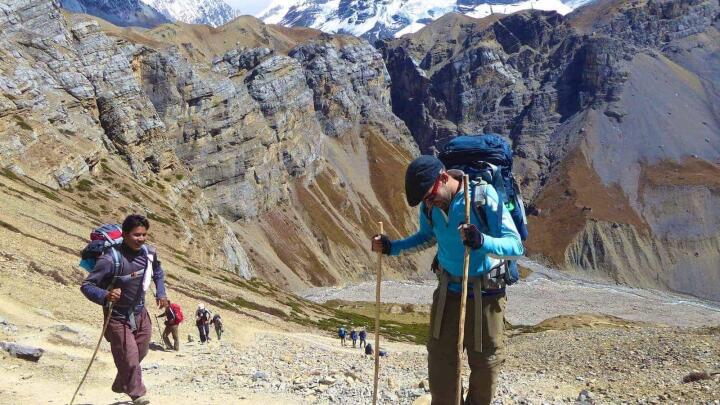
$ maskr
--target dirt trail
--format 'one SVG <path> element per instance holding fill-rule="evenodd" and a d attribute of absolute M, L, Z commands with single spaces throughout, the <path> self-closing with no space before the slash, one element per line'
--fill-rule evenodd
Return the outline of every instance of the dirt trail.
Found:
<path fill-rule="evenodd" d="M 631 401 L 690 403 L 720 399 L 720 378 L 682 385 L 681 378 L 692 370 L 720 368 L 719 323 L 707 317 L 707 324 L 716 327 L 682 328 L 619 320 L 600 313 L 585 315 L 570 315 L 545 321 L 536 327 L 513 329 L 508 336 L 508 358 L 500 378 L 497 397 L 503 404 L 534 403 L 575 403 L 580 391 L 587 390 L 598 404 Z M 275 323 L 253 319 L 240 313 L 211 308 L 222 315 L 227 331 L 221 342 L 214 340 L 208 345 L 187 342 L 188 335 L 198 338 L 191 318 L 198 301 L 170 288 L 171 297 L 182 306 L 188 320 L 180 327 L 181 353 L 165 352 L 154 347 L 143 362 L 143 377 L 155 404 L 285 404 L 369 403 L 372 393 L 373 360 L 350 346 L 341 347 L 333 333 L 313 330 L 279 321 Z M 0 340 L 40 347 L 46 351 L 37 364 L 0 354 L 0 404 L 63 404 L 68 402 L 89 360 L 101 326 L 101 309 L 83 298 L 76 285 L 62 285 L 12 260 L 0 260 Z M 381 361 L 381 404 L 411 404 L 426 398 L 427 360 L 424 346 L 383 341 L 382 345 L 391 355 Z M 81 392 L 78 404 L 126 404 L 127 397 L 109 391 L 115 371 L 107 342 L 103 342 L 99 355 Z M 551 307 L 557 297 L 549 295 L 533 304 Z M 160 342 L 158 330 L 153 325 L 153 341 Z"/>

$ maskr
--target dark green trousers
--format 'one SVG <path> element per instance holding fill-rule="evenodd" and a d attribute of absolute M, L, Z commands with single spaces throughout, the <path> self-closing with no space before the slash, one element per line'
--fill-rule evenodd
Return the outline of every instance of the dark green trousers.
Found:
<path fill-rule="evenodd" d="M 473 333 L 475 325 L 474 303 L 472 298 L 467 299 L 464 338 L 464 346 L 467 353 L 470 370 L 469 389 L 465 404 L 482 405 L 490 404 L 493 398 L 501 365 L 505 360 L 504 351 L 505 342 L 504 329 L 504 312 L 507 300 L 503 293 L 495 296 L 483 297 L 482 338 L 482 352 L 475 352 Z M 439 339 L 433 339 L 432 333 L 438 297 L 438 289 L 434 293 L 431 314 L 429 339 L 427 344 L 429 381 L 432 398 L 432 405 L 455 405 L 456 391 L 457 353 L 457 345 L 460 304 L 460 295 L 448 293 L 443 315 L 440 335 Z"/>

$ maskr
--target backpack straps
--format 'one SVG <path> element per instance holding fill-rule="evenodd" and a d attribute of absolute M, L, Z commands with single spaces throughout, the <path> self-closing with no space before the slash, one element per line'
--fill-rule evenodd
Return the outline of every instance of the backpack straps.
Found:
<path fill-rule="evenodd" d="M 471 194 L 472 208 L 481 224 L 484 226 L 490 235 L 496 237 L 500 236 L 500 227 L 502 223 L 503 208 L 504 206 L 503 201 L 500 197 L 497 205 L 497 214 L 496 212 L 498 229 L 490 229 L 490 225 L 487 219 L 487 214 L 484 208 L 488 204 L 487 197 L 489 184 L 483 181 L 478 181 L 472 189 Z M 498 192 L 498 198 L 500 196 Z"/>

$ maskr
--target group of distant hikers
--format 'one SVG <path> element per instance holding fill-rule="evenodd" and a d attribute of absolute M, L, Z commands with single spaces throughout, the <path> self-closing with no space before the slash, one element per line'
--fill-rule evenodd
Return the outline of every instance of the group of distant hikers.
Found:
<path fill-rule="evenodd" d="M 222 334 L 224 332 L 222 320 L 219 314 L 214 314 L 201 303 L 199 303 L 196 312 L 196 325 L 198 329 L 201 344 L 211 341 L 209 326 L 213 324 L 218 340 L 221 340 Z"/>
<path fill-rule="evenodd" d="M 164 317 L 165 328 L 161 335 L 167 349 L 172 349 L 179 352 L 179 344 L 178 329 L 179 325 L 184 319 L 182 311 L 179 305 L 168 300 L 169 305 L 165 309 L 163 314 L 158 315 L 158 318 Z M 209 326 L 213 324 L 218 340 L 221 340 L 222 334 L 224 332 L 222 319 L 219 314 L 214 314 L 201 303 L 199 302 L 196 313 L 196 325 L 199 333 L 200 343 L 203 344 L 211 340 Z M 172 344 L 169 338 L 171 335 L 173 339 Z"/>
<path fill-rule="evenodd" d="M 337 333 L 341 346 L 347 346 L 347 341 L 348 335 L 352 343 L 352 347 L 354 348 L 358 347 L 364 350 L 365 355 L 374 355 L 374 350 L 372 344 L 366 342 L 367 334 L 366 329 L 364 326 L 358 330 L 352 327 L 349 333 L 346 326 L 344 325 L 338 327 Z M 387 351 L 383 349 L 380 349 L 379 355 L 384 357 L 387 356 Z M 359 339 L 359 345 L 357 344 Z"/>
<path fill-rule="evenodd" d="M 459 136 L 449 142 L 439 157 L 424 155 L 412 160 L 405 173 L 405 196 L 410 207 L 419 206 L 419 228 L 413 235 L 393 240 L 381 233 L 371 238 L 371 251 L 393 256 L 438 246 L 432 268 L 439 282 L 433 296 L 427 345 L 428 355 L 428 371 L 432 404 L 457 404 L 459 359 L 458 346 L 462 341 L 471 371 L 465 404 L 489 404 L 493 397 L 501 364 L 505 360 L 504 317 L 506 302 L 505 288 L 519 279 L 516 261 L 524 252 L 522 241 L 527 237 L 526 217 L 518 186 L 512 175 L 512 150 L 501 136 L 490 134 L 481 136 Z M 140 363 L 147 353 L 151 333 L 150 318 L 145 307 L 145 293 L 152 279 L 156 287 L 156 304 L 165 310 L 166 326 L 165 336 L 172 334 L 178 349 L 176 320 L 180 311 L 175 311 L 167 298 L 163 271 L 155 250 L 145 244 L 150 223 L 140 215 L 129 215 L 122 225 L 122 244 L 118 247 L 99 244 L 96 251 L 102 252 L 80 289 L 87 297 L 111 312 L 105 336 L 109 342 L 118 372 L 112 387 L 113 392 L 127 393 L 135 404 L 149 404 L 141 377 Z M 203 343 L 209 340 L 210 313 L 200 304 L 196 313 L 196 323 Z M 372 354 L 372 346 L 365 341 L 366 331 L 349 331 L 354 348 L 359 338 L 361 347 Z M 338 334 L 344 347 L 347 331 L 342 327 Z M 222 321 L 215 323 L 218 340 L 222 334 Z M 458 333 L 461 315 L 465 313 L 463 334 Z M 463 285 L 467 286 L 467 302 L 462 302 Z M 106 235 L 101 240 L 112 240 L 112 236 Z"/>

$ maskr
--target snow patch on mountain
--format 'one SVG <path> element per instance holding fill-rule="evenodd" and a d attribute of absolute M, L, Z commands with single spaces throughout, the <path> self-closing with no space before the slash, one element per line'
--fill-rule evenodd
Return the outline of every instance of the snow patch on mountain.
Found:
<path fill-rule="evenodd" d="M 150 28 L 165 23 L 170 22 L 170 20 L 152 7 L 138 0 L 60 0 L 61 7 L 71 12 L 82 13 L 98 17 L 119 26 L 136 26 Z"/>
<path fill-rule="evenodd" d="M 239 13 L 222 0 L 142 0 L 147 4 L 156 9 L 164 15 L 171 19 L 188 23 L 201 24 L 206 24 L 215 27 L 222 25 L 233 19 L 239 15 Z"/>
<path fill-rule="evenodd" d="M 493 5 L 479 1 L 441 0 L 388 0 L 381 2 L 370 2 L 363 0 L 275 0 L 257 16 L 266 23 L 290 26 L 306 26 L 332 33 L 344 33 L 363 37 L 370 40 L 379 38 L 396 37 L 417 31 L 432 21 L 450 12 L 455 12 L 478 18 L 484 17 L 494 13 L 508 14 L 525 9 L 554 10 L 563 15 L 592 0 L 570 0 L 566 3 L 560 0 L 527 0 L 518 2 L 508 1 L 497 2 Z"/>

